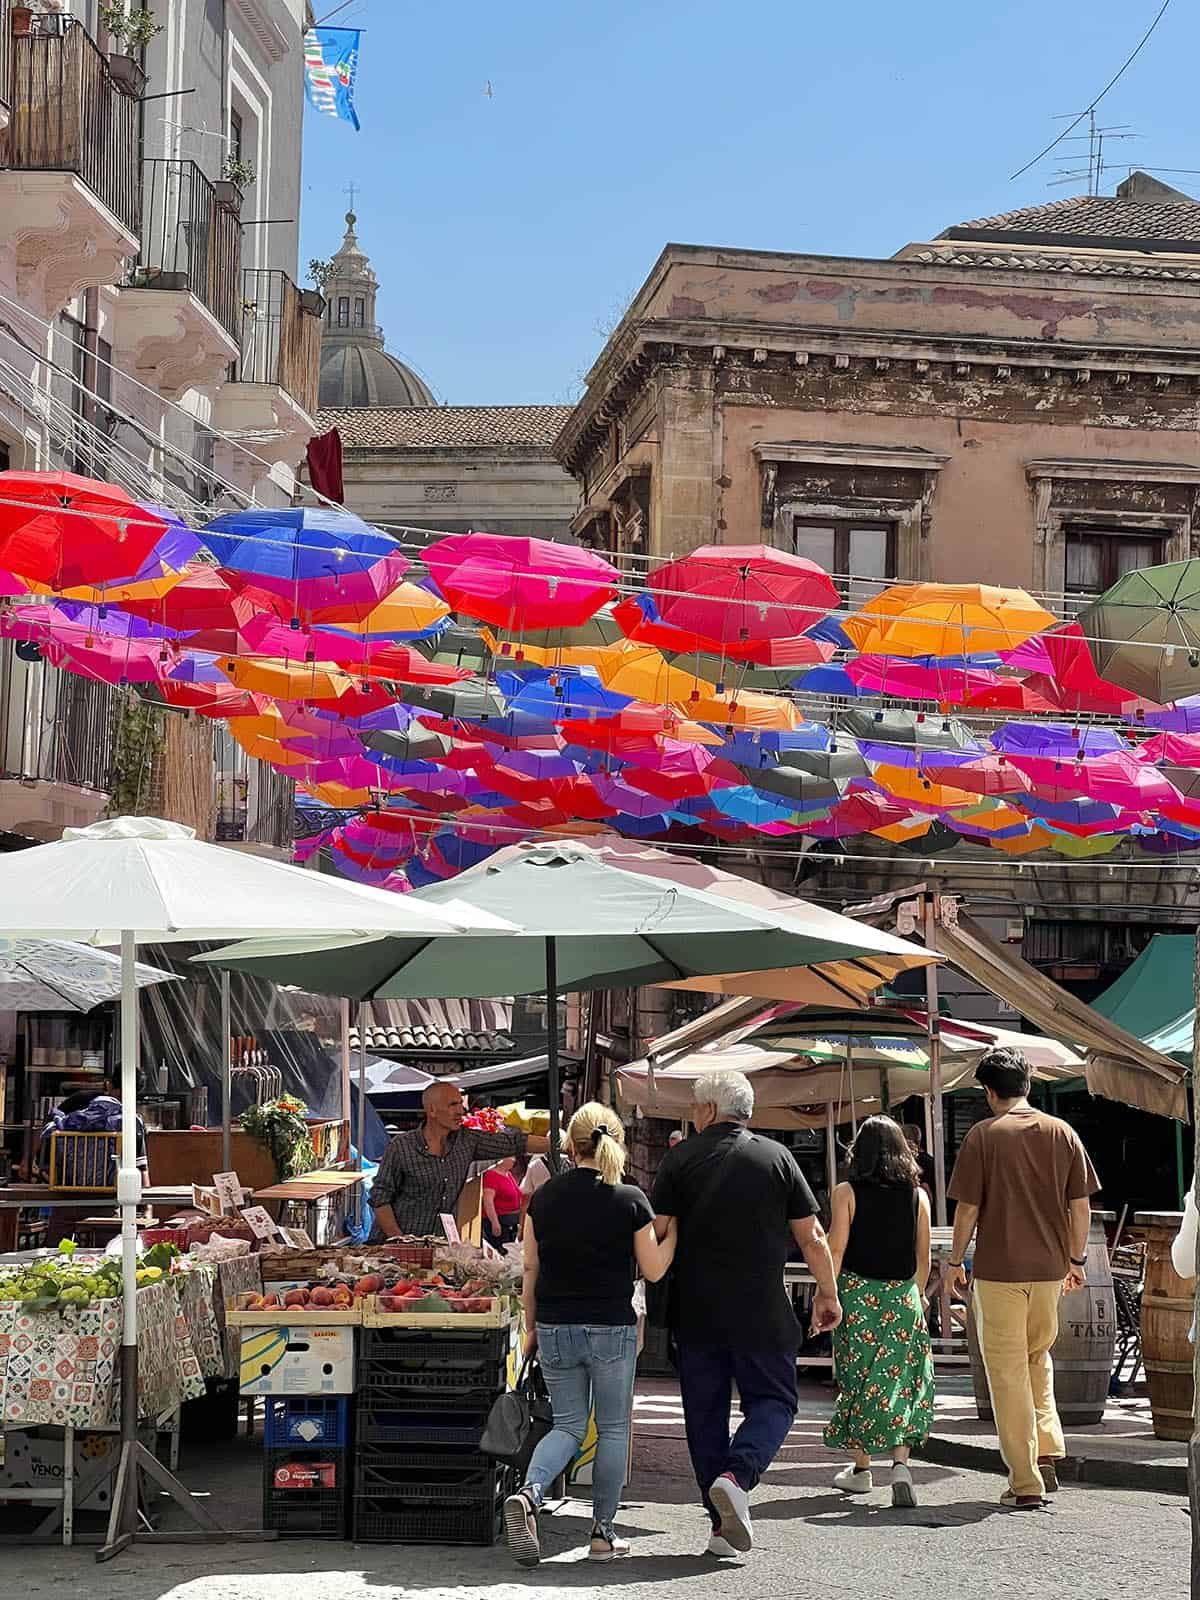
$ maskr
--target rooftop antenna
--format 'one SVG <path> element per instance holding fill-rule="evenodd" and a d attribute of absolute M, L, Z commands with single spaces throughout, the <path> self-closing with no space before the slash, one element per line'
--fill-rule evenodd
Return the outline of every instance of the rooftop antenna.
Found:
<path fill-rule="evenodd" d="M 1101 126 L 1097 124 L 1095 106 L 1081 114 L 1062 114 L 1055 120 L 1071 120 L 1073 126 L 1082 115 L 1088 119 L 1088 133 L 1064 134 L 1061 143 L 1088 143 L 1087 167 L 1073 166 L 1057 168 L 1057 176 L 1049 182 L 1052 187 L 1086 180 L 1088 196 L 1100 195 L 1103 173 L 1115 164 L 1104 161 L 1105 142 L 1136 139 L 1143 137 L 1128 124 Z"/>

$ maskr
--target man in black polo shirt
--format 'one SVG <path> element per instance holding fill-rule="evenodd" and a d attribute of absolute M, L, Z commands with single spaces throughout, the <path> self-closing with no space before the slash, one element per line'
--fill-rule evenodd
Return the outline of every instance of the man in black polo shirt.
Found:
<path fill-rule="evenodd" d="M 674 1216 L 679 1227 L 669 1316 L 678 1341 L 680 1379 L 689 1452 L 713 1531 L 707 1553 L 726 1557 L 753 1547 L 749 1495 L 787 1437 L 797 1408 L 796 1353 L 802 1334 L 783 1283 L 784 1266 L 793 1243 L 798 1244 L 817 1283 L 812 1326 L 827 1332 L 842 1320 L 833 1266 L 812 1193 L 790 1152 L 780 1143 L 746 1131 L 755 1103 L 750 1081 L 738 1072 L 715 1072 L 702 1078 L 703 1101 L 692 1109 L 697 1134 L 666 1153 L 652 1191 L 660 1238 Z M 731 1441 L 729 1428 L 734 1383 L 744 1419 Z"/>

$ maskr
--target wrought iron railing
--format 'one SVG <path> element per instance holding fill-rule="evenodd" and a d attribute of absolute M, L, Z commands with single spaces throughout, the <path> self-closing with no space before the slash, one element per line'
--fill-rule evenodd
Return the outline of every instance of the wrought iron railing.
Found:
<path fill-rule="evenodd" d="M 0 139 L 4 165 L 16 170 L 74 172 L 131 233 L 138 233 L 142 208 L 138 161 L 139 104 L 115 87 L 106 59 L 81 24 L 71 23 L 62 33 L 11 37 L 7 0 L 0 0 L 0 83 L 4 82 L 4 51 L 12 50 L 7 79 L 10 86 L 10 124 Z"/>
<path fill-rule="evenodd" d="M 4 641 L 0 646 L 0 767 L 4 775 L 84 787 L 107 792 L 112 780 L 113 746 L 113 713 L 117 691 L 108 685 L 41 664 L 34 649 Z"/>
<path fill-rule="evenodd" d="M 197 297 L 236 341 L 241 337 L 241 225 L 234 213 L 218 202 L 214 186 L 195 163 L 189 160 L 152 159 L 143 162 L 143 217 L 141 254 L 131 283 L 137 287 L 166 290 L 187 290 Z"/>
<path fill-rule="evenodd" d="M 315 413 L 318 401 L 322 321 L 318 295 L 306 303 L 305 297 L 283 271 L 246 268 L 243 273 L 242 353 L 237 376 L 243 382 L 279 385 L 310 415 Z"/>

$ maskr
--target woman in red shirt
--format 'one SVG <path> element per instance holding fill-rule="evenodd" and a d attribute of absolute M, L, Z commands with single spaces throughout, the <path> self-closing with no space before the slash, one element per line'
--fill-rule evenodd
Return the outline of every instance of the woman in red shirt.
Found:
<path fill-rule="evenodd" d="M 521 1195 L 519 1186 L 513 1174 L 515 1159 L 510 1157 L 501 1160 L 484 1174 L 482 1186 L 482 1200 L 486 1236 L 494 1246 L 499 1247 L 515 1239 L 521 1207 Z"/>

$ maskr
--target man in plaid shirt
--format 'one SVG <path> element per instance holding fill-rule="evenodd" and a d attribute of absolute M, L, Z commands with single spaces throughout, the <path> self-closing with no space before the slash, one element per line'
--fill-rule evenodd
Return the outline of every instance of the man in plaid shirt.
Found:
<path fill-rule="evenodd" d="M 490 1133 L 461 1127 L 465 1109 L 460 1089 L 449 1082 L 431 1084 L 423 1095 L 424 1127 L 395 1135 L 384 1152 L 369 1199 L 376 1217 L 369 1242 L 378 1243 L 393 1237 L 409 1235 L 423 1236 L 441 1234 L 440 1214 L 455 1214 L 459 1197 L 474 1163 L 548 1150 L 548 1138 L 509 1132 Z"/>

